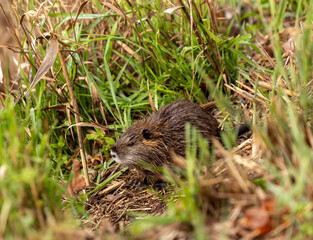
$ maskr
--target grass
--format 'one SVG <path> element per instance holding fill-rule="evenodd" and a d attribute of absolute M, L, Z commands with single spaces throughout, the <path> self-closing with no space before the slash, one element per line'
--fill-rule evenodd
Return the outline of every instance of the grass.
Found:
<path fill-rule="evenodd" d="M 226 239 L 242 235 L 252 237 L 257 234 L 268 239 L 279 236 L 298 239 L 310 238 L 313 234 L 312 221 L 312 110 L 312 32 L 313 0 L 293 1 L 289 0 L 277 1 L 221 1 L 218 6 L 208 2 L 194 1 L 163 2 L 159 1 L 122 1 L 118 4 L 94 0 L 81 4 L 76 0 L 71 7 L 62 2 L 16 1 L 5 6 L 9 9 L 4 16 L 11 33 L 18 33 L 6 45 L 19 46 L 18 67 L 12 71 L 10 64 L 5 64 L 2 70 L 5 80 L 0 97 L 0 221 L 0 238 L 12 239 L 43 235 L 53 239 L 68 228 L 78 232 L 79 227 L 71 222 L 68 212 L 75 218 L 86 218 L 87 199 L 124 174 L 125 169 L 114 172 L 102 181 L 98 175 L 94 189 L 85 189 L 88 193 L 82 194 L 78 201 L 67 196 L 65 182 L 74 177 L 70 169 L 72 159 L 80 158 L 77 128 L 81 126 L 85 151 L 92 160 L 96 157 L 104 160 L 102 171 L 114 171 L 109 156 L 110 147 L 118 136 L 137 119 L 177 99 L 187 99 L 202 104 L 214 100 L 217 107 L 215 112 L 225 130 L 222 137 L 225 148 L 216 143 L 209 152 L 205 140 L 191 130 L 186 135 L 191 145 L 200 145 L 200 155 L 187 146 L 186 170 L 177 168 L 178 173 L 185 177 L 180 178 L 171 172 L 165 172 L 174 190 L 167 203 L 166 216 L 151 216 L 133 224 L 123 232 L 129 238 L 151 231 L 151 227 L 181 223 L 187 225 L 185 233 L 197 239 L 205 239 L 210 235 Z M 24 98 L 18 98 L 29 86 L 43 61 L 51 42 L 52 35 L 57 37 L 74 93 L 74 99 L 70 98 L 69 89 L 59 55 L 29 95 Z M 252 123 L 253 139 L 237 151 L 238 146 L 234 127 L 245 121 Z M 256 211 L 254 216 L 264 213 L 270 216 L 267 222 L 270 231 L 253 225 L 256 220 L 247 216 L 249 212 Z M 12 82 L 18 78 L 20 83 L 18 88 L 10 88 Z M 263 173 L 256 177 L 249 176 L 251 171 Z M 77 100 L 78 112 L 70 104 Z M 8 63 L 10 56 L 8 52 L 4 59 Z M 81 123 L 77 125 L 76 112 Z"/>
<path fill-rule="evenodd" d="M 1 112 L 0 123 L 1 132 L 0 136 L 1 140 L 1 209 L 1 235 L 7 239 L 12 239 L 18 236 L 23 237 L 33 234 L 38 230 L 42 229 L 46 224 L 46 217 L 53 219 L 53 221 L 58 221 L 62 219 L 61 206 L 62 188 L 57 180 L 58 174 L 50 175 L 53 163 L 48 157 L 48 153 L 49 133 L 45 133 L 43 129 L 40 110 L 36 112 L 29 105 L 22 116 L 16 113 L 17 108 L 15 108 L 13 98 L 8 97 Z"/>

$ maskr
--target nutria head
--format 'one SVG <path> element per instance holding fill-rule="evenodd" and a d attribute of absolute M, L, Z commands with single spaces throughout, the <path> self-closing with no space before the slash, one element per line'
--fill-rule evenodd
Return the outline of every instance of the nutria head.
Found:
<path fill-rule="evenodd" d="M 143 164 L 149 165 L 158 166 L 162 165 L 169 157 L 169 151 L 168 147 L 165 143 L 164 133 L 165 129 L 161 125 L 152 124 L 150 120 L 146 119 L 134 123 L 126 131 L 116 142 L 111 149 L 111 155 L 114 160 L 118 163 L 125 166 L 134 167 L 139 167 Z M 162 129 L 163 133 L 160 130 Z"/>

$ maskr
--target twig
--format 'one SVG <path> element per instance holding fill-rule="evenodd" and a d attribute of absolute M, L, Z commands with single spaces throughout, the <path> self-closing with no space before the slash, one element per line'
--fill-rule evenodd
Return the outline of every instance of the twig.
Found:
<path fill-rule="evenodd" d="M 87 167 L 86 157 L 83 144 L 83 139 L 80 125 L 79 114 L 77 102 L 74 93 L 71 81 L 70 80 L 66 67 L 64 59 L 62 54 L 61 51 L 58 51 L 58 54 L 62 68 L 63 72 L 65 78 L 67 83 L 71 101 L 71 105 L 73 106 L 75 113 L 74 115 L 75 117 L 77 131 L 79 143 L 80 153 L 82 161 L 83 168 L 86 186 L 90 186 L 90 184 Z"/>

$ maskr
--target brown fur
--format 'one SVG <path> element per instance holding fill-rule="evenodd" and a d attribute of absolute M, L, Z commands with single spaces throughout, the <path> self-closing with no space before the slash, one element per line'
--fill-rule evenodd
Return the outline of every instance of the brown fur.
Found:
<path fill-rule="evenodd" d="M 142 165 L 161 166 L 166 163 L 172 163 L 172 152 L 183 157 L 185 156 L 185 125 L 188 121 L 193 126 L 206 138 L 210 140 L 213 137 L 219 137 L 220 130 L 218 126 L 218 122 L 213 116 L 208 113 L 197 104 L 187 101 L 182 100 L 180 101 L 173 102 L 163 107 L 155 114 L 150 116 L 143 120 L 138 121 L 132 124 L 120 138 L 116 142 L 112 147 L 111 152 L 116 161 L 126 166 L 135 167 L 145 173 L 147 172 Z"/>

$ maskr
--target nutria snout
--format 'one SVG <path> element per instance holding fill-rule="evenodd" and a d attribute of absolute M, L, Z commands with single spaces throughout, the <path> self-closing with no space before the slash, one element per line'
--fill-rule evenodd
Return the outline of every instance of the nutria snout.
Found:
<path fill-rule="evenodd" d="M 206 138 L 210 140 L 214 137 L 219 137 L 220 131 L 218 121 L 211 115 L 199 106 L 198 104 L 183 100 L 179 100 L 171 103 L 161 108 L 157 113 L 137 122 L 133 123 L 111 148 L 111 157 L 118 163 L 125 166 L 134 167 L 143 170 L 142 165 L 162 166 L 163 164 L 172 162 L 173 153 L 185 157 L 185 124 L 188 122 L 193 126 Z"/>

